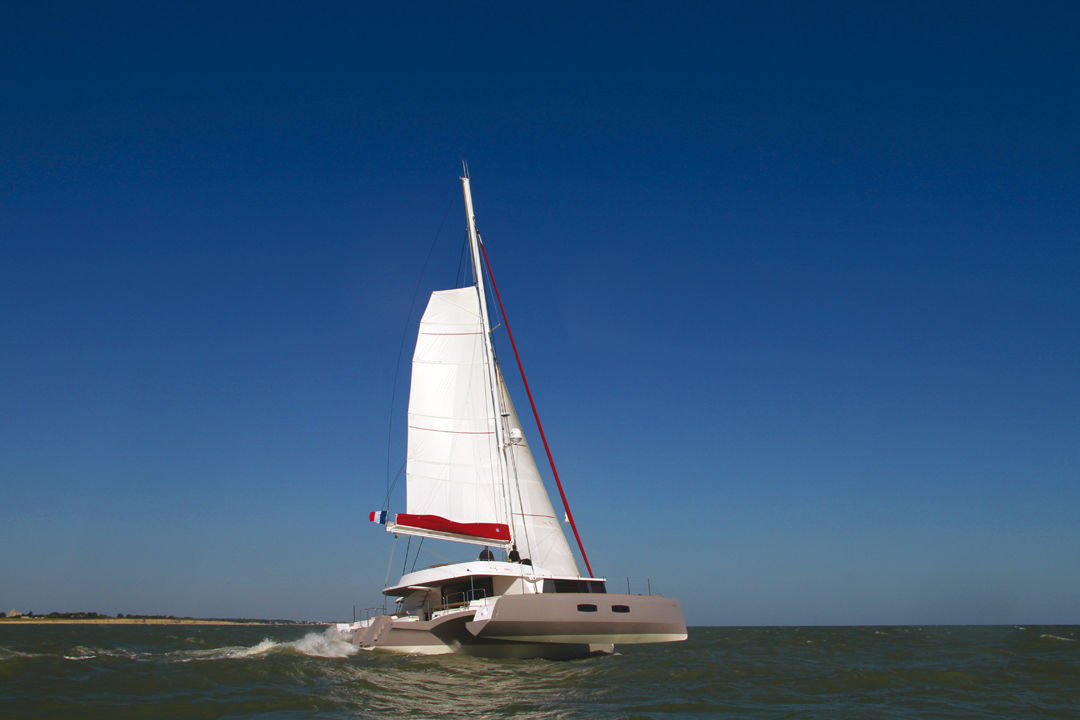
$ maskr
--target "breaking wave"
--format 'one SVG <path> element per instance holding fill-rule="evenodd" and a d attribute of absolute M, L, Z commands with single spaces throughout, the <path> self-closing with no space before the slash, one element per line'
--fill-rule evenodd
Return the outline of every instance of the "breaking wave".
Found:
<path fill-rule="evenodd" d="M 331 628 L 322 633 L 312 632 L 295 641 L 281 642 L 266 638 L 252 646 L 233 646 L 202 650 L 186 650 L 169 653 L 170 658 L 179 662 L 188 662 L 202 660 L 238 659 L 258 657 L 272 653 L 293 652 L 312 657 L 341 658 L 356 654 L 358 647 L 340 638 L 341 636 Z"/>

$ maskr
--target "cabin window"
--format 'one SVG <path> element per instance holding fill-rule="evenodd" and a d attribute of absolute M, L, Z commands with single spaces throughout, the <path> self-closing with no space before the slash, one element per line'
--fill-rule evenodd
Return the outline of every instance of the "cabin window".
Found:
<path fill-rule="evenodd" d="M 630 613 L 630 607 L 626 605 L 613 605 L 611 609 L 616 613 Z"/>
<path fill-rule="evenodd" d="M 547 593 L 606 593 L 606 589 L 604 581 L 578 579 L 544 579 L 542 592 Z"/>
<path fill-rule="evenodd" d="M 577 605 L 578 611 L 583 612 L 597 612 L 598 609 L 596 604 L 589 604 L 583 603 Z"/>
<path fill-rule="evenodd" d="M 489 576 L 476 576 L 450 583 L 441 587 L 441 601 L 442 605 L 464 604 L 472 600 L 493 596 L 493 578 Z"/>

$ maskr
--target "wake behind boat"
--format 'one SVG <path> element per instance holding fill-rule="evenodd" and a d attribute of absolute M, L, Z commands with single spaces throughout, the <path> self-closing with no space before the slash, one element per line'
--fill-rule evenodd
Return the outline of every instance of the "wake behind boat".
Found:
<path fill-rule="evenodd" d="M 590 577 L 581 574 L 529 448 L 497 361 L 492 340 L 483 270 L 486 255 L 475 222 L 469 177 L 462 177 L 474 285 L 433 292 L 422 317 L 413 359 L 408 416 L 406 475 L 407 510 L 388 522 L 387 510 L 371 513 L 371 520 L 386 523 L 387 532 L 485 547 L 476 561 L 439 565 L 408 573 L 382 593 L 395 601 L 395 611 L 337 626 L 356 645 L 369 649 L 428 654 L 459 653 L 489 657 L 569 658 L 613 650 L 615 644 L 652 643 L 685 640 L 687 633 L 679 601 L 654 595 L 608 593 L 605 579 L 594 577 L 553 465 L 552 470 Z"/>

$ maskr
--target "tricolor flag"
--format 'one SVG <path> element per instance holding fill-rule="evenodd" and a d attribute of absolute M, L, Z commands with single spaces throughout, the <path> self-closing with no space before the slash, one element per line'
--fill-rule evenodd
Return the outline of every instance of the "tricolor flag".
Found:
<path fill-rule="evenodd" d="M 369 521 L 382 524 L 386 524 L 388 512 L 385 510 L 381 510 L 379 511 L 374 511 L 369 514 Z"/>

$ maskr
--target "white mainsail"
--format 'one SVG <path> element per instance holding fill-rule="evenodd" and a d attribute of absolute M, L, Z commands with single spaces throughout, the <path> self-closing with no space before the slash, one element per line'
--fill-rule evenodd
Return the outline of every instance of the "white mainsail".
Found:
<path fill-rule="evenodd" d="M 522 558 L 530 558 L 533 564 L 564 576 L 579 576 L 579 571 L 523 432 L 501 373 L 496 366 L 500 408 L 496 413 L 489 380 L 478 294 L 475 286 L 434 292 L 422 317 L 413 362 L 408 414 L 408 445 L 406 471 L 408 515 L 442 518 L 457 526 L 478 523 L 508 524 L 513 537 L 505 541 L 487 536 L 473 536 L 462 528 L 391 523 L 389 531 L 459 540 L 479 544 L 504 545 L 515 544 Z M 507 467 L 508 483 L 501 478 L 496 417 L 503 418 L 502 436 L 508 440 Z"/>
<path fill-rule="evenodd" d="M 457 523 L 509 523 L 503 484 L 500 480 L 493 394 L 490 388 L 478 295 L 475 286 L 434 292 L 422 317 L 413 362 L 408 412 L 407 489 L 407 510 L 409 514 L 438 516 Z"/>

